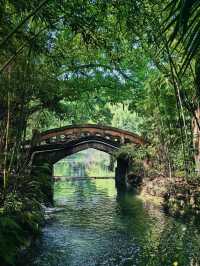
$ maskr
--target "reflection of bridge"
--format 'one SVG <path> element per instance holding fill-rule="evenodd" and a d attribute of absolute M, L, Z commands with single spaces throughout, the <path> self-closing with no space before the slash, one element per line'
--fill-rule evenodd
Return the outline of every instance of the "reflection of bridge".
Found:
<path fill-rule="evenodd" d="M 104 126 L 98 125 L 91 125 L 88 124 L 84 125 L 75 125 L 49 130 L 44 132 L 33 136 L 31 154 L 32 161 L 34 165 L 39 164 L 43 161 L 48 161 L 48 163 L 52 165 L 65 157 L 85 149 L 92 148 L 111 154 L 116 150 L 123 144 L 130 144 L 141 145 L 145 144 L 145 140 L 141 137 L 133 133 L 123 130 L 111 127 Z M 127 167 L 122 160 L 119 160 L 116 170 L 116 185 L 118 188 L 124 185 L 124 180 L 121 179 L 126 175 Z"/>

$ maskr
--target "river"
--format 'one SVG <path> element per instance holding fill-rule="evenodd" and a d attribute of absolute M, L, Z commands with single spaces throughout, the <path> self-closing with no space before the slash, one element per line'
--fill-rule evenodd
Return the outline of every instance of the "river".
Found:
<path fill-rule="evenodd" d="M 41 266 L 98 266 L 102 265 L 111 266 L 132 266 L 136 265 L 143 266 L 196 266 L 200 265 L 200 232 L 197 226 L 174 219 L 165 215 L 161 208 L 147 201 L 142 200 L 130 193 L 121 196 L 117 195 L 113 179 L 93 179 L 77 180 L 60 181 L 55 183 L 55 206 L 63 209 L 52 214 L 52 219 L 50 219 L 44 228 L 41 236 L 29 250 L 20 265 Z"/>

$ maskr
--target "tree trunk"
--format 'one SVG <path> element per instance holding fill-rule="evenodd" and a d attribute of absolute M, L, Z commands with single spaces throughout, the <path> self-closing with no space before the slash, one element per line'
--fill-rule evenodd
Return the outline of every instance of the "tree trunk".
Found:
<path fill-rule="evenodd" d="M 200 174 L 200 131 L 197 122 L 197 120 L 200 121 L 200 109 L 199 105 L 195 112 L 196 119 L 195 116 L 192 120 L 192 124 L 193 138 L 194 157 L 195 163 L 196 172 L 199 174 Z"/>

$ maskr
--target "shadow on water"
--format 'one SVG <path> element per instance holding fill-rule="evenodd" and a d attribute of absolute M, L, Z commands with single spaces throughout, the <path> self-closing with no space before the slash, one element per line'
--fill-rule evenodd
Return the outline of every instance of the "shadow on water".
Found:
<path fill-rule="evenodd" d="M 136 197 L 136 195 L 131 192 L 126 192 L 122 193 L 118 193 L 116 198 L 117 204 L 116 212 L 121 221 L 122 224 L 127 227 L 127 231 L 128 231 L 136 237 L 141 238 L 144 236 L 149 229 L 151 225 L 151 220 L 146 209 L 144 208 L 142 200 Z"/>
<path fill-rule="evenodd" d="M 200 234 L 198 228 L 191 224 L 184 224 L 165 215 L 161 210 L 150 203 L 146 204 L 131 193 L 117 194 L 115 189 L 114 180 L 96 180 L 92 179 L 78 180 L 73 179 L 63 182 L 57 182 L 55 185 L 55 205 L 65 209 L 61 212 L 53 214 L 54 219 L 44 227 L 42 236 L 29 251 L 26 258 L 18 265 L 43 266 L 95 266 L 99 265 L 114 266 L 166 266 L 170 265 L 191 266 L 199 266 L 200 257 Z"/>

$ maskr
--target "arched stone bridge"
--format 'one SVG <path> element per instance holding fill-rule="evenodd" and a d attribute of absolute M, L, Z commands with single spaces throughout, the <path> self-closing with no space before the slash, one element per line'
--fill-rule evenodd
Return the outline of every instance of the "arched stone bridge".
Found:
<path fill-rule="evenodd" d="M 73 125 L 54 129 L 43 132 L 39 134 L 37 139 L 36 144 L 33 148 L 32 152 L 37 153 L 52 153 L 56 151 L 57 156 L 51 159 L 53 163 L 61 159 L 60 157 L 69 155 L 88 148 L 93 148 L 112 154 L 114 150 L 120 147 L 121 145 L 130 143 L 138 145 L 142 145 L 145 144 L 145 140 L 141 137 L 136 134 L 123 130 L 112 127 L 97 125 L 91 125 L 87 124 L 85 125 Z M 62 153 L 61 150 L 65 150 Z M 61 152 L 59 157 L 59 151 Z"/>
<path fill-rule="evenodd" d="M 77 139 L 78 138 L 89 137 L 94 136 L 101 137 L 104 139 L 109 140 L 122 144 L 126 143 L 143 144 L 145 143 L 145 140 L 137 134 L 124 130 L 112 127 L 105 126 L 99 125 L 85 124 L 87 125 L 72 125 L 64 127 L 48 130 L 42 133 L 41 132 L 40 140 L 40 144 L 59 143 L 61 143 Z"/>
<path fill-rule="evenodd" d="M 33 136 L 30 153 L 31 155 L 31 161 L 33 165 L 38 165 L 45 161 L 49 163 L 53 169 L 53 164 L 67 156 L 88 148 L 92 148 L 103 151 L 107 153 L 112 154 L 116 150 L 122 145 L 126 144 L 145 145 L 145 140 L 141 137 L 134 133 L 116 128 L 107 126 L 86 124 L 87 125 L 74 125 L 58 128 L 35 134 Z M 119 188 L 125 186 L 125 175 L 126 175 L 128 166 L 126 162 L 118 160 L 117 162 L 116 175 L 116 187 Z"/>

